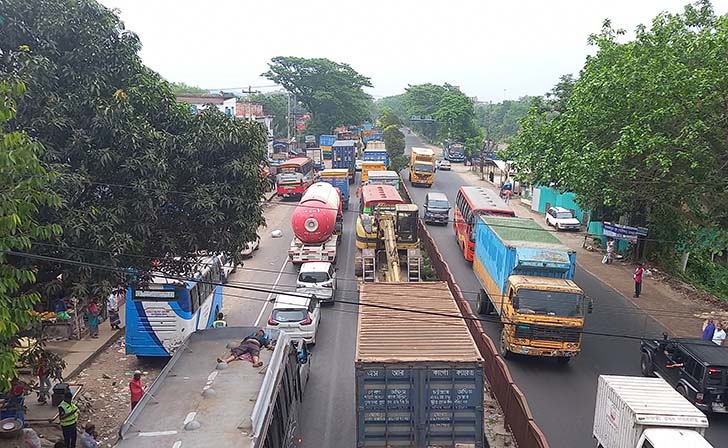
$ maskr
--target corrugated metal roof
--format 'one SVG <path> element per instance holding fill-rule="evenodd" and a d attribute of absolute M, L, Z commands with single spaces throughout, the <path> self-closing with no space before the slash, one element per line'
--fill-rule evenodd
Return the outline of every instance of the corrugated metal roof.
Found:
<path fill-rule="evenodd" d="M 531 219 L 526 218 L 506 217 L 482 216 L 481 220 L 493 230 L 499 237 L 503 241 L 512 245 L 517 246 L 516 242 L 542 243 L 542 244 L 558 246 L 568 250 L 566 246 L 548 230 L 545 229 Z"/>
<path fill-rule="evenodd" d="M 360 294 L 360 303 L 366 305 L 360 307 L 358 325 L 356 362 L 457 361 L 473 362 L 482 360 L 464 320 L 449 317 L 414 313 L 405 310 L 416 310 L 454 315 L 460 315 L 459 310 L 445 282 L 428 282 L 424 283 L 362 283 Z M 377 308 L 366 304 L 396 307 L 403 310 L 396 310 Z"/>

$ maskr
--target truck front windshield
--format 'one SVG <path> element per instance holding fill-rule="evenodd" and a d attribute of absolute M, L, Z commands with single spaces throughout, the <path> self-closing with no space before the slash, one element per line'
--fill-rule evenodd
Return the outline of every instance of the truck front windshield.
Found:
<path fill-rule="evenodd" d="M 430 173 L 434 171 L 433 165 L 432 164 L 424 163 L 419 163 L 415 162 L 414 167 L 415 171 L 420 172 L 426 172 Z"/>
<path fill-rule="evenodd" d="M 544 315 L 562 317 L 583 317 L 582 295 L 570 292 L 549 291 L 526 289 L 520 289 L 514 301 L 513 305 L 519 313 Z"/>

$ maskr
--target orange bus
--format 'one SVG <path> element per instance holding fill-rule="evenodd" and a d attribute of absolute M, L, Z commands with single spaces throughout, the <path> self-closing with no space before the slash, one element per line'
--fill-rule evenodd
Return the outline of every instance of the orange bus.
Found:
<path fill-rule="evenodd" d="M 307 157 L 297 157 L 285 161 L 277 166 L 276 185 L 277 183 L 277 195 L 285 197 L 294 196 L 302 196 L 308 187 L 314 183 L 314 168 L 313 161 Z"/>
<path fill-rule="evenodd" d="M 474 257 L 476 230 L 476 223 L 479 216 L 489 216 L 516 217 L 515 212 L 499 197 L 498 193 L 482 187 L 468 186 L 462 186 L 457 193 L 453 224 L 453 229 L 459 245 L 466 260 L 472 262 Z"/>

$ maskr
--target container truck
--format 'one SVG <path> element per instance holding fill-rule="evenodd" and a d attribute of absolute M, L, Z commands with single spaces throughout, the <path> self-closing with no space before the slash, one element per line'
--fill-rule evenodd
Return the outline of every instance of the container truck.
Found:
<path fill-rule="evenodd" d="M 306 148 L 306 156 L 311 159 L 313 163 L 314 169 L 318 170 L 322 170 L 325 168 L 324 161 L 321 148 L 319 147 L 312 148 Z"/>
<path fill-rule="evenodd" d="M 585 297 L 580 287 L 573 282 L 576 255 L 574 251 L 565 246 L 548 231 L 529 218 L 481 216 L 476 220 L 475 256 L 473 262 L 473 268 L 482 288 L 477 300 L 477 311 L 482 314 L 497 313 L 503 325 L 499 345 L 501 355 L 506 357 L 513 353 L 535 356 L 554 357 L 562 363 L 567 363 L 580 352 L 585 313 L 591 312 L 591 301 Z"/>
<path fill-rule="evenodd" d="M 362 185 L 366 184 L 369 179 L 369 175 L 371 172 L 382 171 L 386 171 L 386 167 L 383 162 L 379 161 L 365 161 L 362 163 L 361 174 L 361 181 Z"/>
<path fill-rule="evenodd" d="M 337 140 L 334 144 L 332 149 L 333 151 L 332 168 L 339 169 L 347 169 L 349 174 L 349 183 L 353 183 L 355 178 L 356 143 L 352 140 Z"/>
<path fill-rule="evenodd" d="M 253 368 L 248 361 L 232 362 L 223 369 L 218 369 L 215 357 L 229 354 L 228 347 L 256 331 L 256 327 L 227 327 L 202 330 L 191 334 L 170 360 L 119 429 L 119 439 L 114 446 L 121 448 L 196 447 L 283 448 L 295 447 L 300 436 L 302 399 L 310 372 L 309 355 L 303 343 L 292 343 L 287 335 L 274 331 L 268 336 L 277 342 L 273 351 L 261 350 L 260 358 L 264 365 L 263 369 Z"/>
<path fill-rule="evenodd" d="M 335 263 L 336 259 L 337 246 L 339 242 L 343 224 L 340 192 L 328 182 L 318 182 L 310 186 L 302 197 L 291 218 L 291 224 L 294 235 L 288 252 L 289 260 L 295 264 L 311 261 L 323 261 Z"/>
<path fill-rule="evenodd" d="M 324 159 L 330 160 L 332 157 L 332 147 L 336 139 L 336 135 L 319 135 L 319 146 L 322 150 L 323 155 Z"/>
<path fill-rule="evenodd" d="M 417 315 L 406 310 L 418 310 L 455 315 L 461 315 L 446 283 L 442 282 L 412 283 L 363 283 L 360 287 L 360 306 L 355 359 L 357 426 L 357 446 L 375 448 L 396 447 L 481 448 L 488 445 L 484 441 L 484 369 L 483 361 L 464 321 L 460 319 Z"/>
<path fill-rule="evenodd" d="M 423 185 L 430 188 L 434 182 L 436 165 L 435 164 L 435 154 L 433 150 L 428 148 L 423 148 L 413 147 L 411 150 L 411 156 L 409 180 L 413 186 L 419 185 Z"/>
<path fill-rule="evenodd" d="M 367 147 L 363 152 L 363 162 L 380 162 L 384 163 L 385 167 L 389 167 L 389 160 L 388 153 L 383 144 L 381 147 L 375 148 L 372 147 L 374 142 L 370 142 L 370 146 Z"/>
<path fill-rule="evenodd" d="M 622 376 L 600 375 L 598 381 L 593 430 L 593 435 L 599 448 L 713 448 L 703 437 L 708 424 L 706 416 L 662 379 Z"/>
<path fill-rule="evenodd" d="M 342 207 L 343 210 L 348 210 L 349 206 L 350 192 L 350 188 L 348 180 L 348 170 L 344 169 L 326 169 L 320 172 L 319 180 L 322 182 L 326 182 L 338 189 L 341 195 Z"/>

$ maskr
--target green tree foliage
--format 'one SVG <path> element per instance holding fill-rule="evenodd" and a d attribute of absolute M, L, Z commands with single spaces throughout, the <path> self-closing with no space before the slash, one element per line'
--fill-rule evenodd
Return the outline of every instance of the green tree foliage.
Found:
<path fill-rule="evenodd" d="M 610 207 L 618 213 L 628 214 L 632 223 L 651 227 L 651 237 L 661 241 L 662 260 L 669 264 L 680 245 L 690 251 L 695 241 L 695 233 L 702 228 L 725 229 L 728 225 L 728 187 L 726 180 L 728 128 L 725 124 L 725 99 L 728 95 L 728 72 L 724 69 L 728 44 L 728 16 L 716 17 L 708 0 L 686 7 L 682 14 L 661 14 L 653 20 L 651 28 L 639 26 L 634 41 L 621 44 L 618 40 L 623 33 L 606 21 L 601 32 L 589 39 L 598 49 L 597 55 L 589 57 L 577 81 L 555 88 L 566 102 L 555 102 L 563 112 L 550 114 L 535 105 L 521 122 L 521 130 L 507 152 L 537 183 L 555 182 L 561 189 L 575 192 L 580 203 L 587 208 Z"/>
<path fill-rule="evenodd" d="M 385 108 L 391 109 L 390 110 L 403 121 L 406 117 L 405 97 L 404 93 L 399 95 L 391 96 L 382 98 L 378 100 L 374 103 L 376 110 L 377 114 L 380 115 Z"/>
<path fill-rule="evenodd" d="M 394 171 L 398 172 L 402 169 L 408 166 L 408 160 L 405 154 L 405 136 L 400 130 L 398 125 L 390 125 L 383 129 L 383 138 L 390 160 L 390 168 Z"/>
<path fill-rule="evenodd" d="M 337 126 L 344 124 L 359 124 L 371 118 L 371 97 L 363 91 L 363 87 L 372 87 L 370 79 L 360 74 L 347 64 L 337 63 L 325 58 L 306 59 L 308 58 L 278 56 L 273 58 L 269 64 L 269 70 L 261 75 L 280 85 L 296 96 L 297 101 L 301 102 L 311 114 L 311 119 L 307 126 L 307 133 L 318 134 L 328 134 Z"/>
<path fill-rule="evenodd" d="M 245 97 L 245 101 L 255 102 L 263 105 L 265 115 L 273 115 L 272 126 L 274 137 L 278 138 L 287 136 L 288 95 L 284 93 L 275 92 L 264 94 L 253 94 Z"/>
<path fill-rule="evenodd" d="M 56 207 L 60 205 L 60 198 L 48 189 L 55 176 L 44 168 L 38 157 L 43 153 L 43 147 L 22 131 L 9 130 L 8 121 L 14 117 L 16 108 L 15 100 L 23 94 L 25 88 L 23 84 L 0 83 L 0 390 L 6 390 L 14 376 L 18 355 L 12 346 L 18 332 L 31 325 L 33 305 L 40 299 L 39 293 L 31 288 L 37 275 L 30 267 L 19 267 L 6 251 L 28 251 L 35 239 L 46 240 L 61 233 L 61 227 L 55 224 L 41 224 L 38 220 L 38 207 Z"/>
<path fill-rule="evenodd" d="M 456 90 L 447 92 L 439 101 L 438 109 L 434 112 L 434 117 L 437 121 L 439 125 L 438 132 L 440 140 L 464 141 L 479 134 L 478 127 L 476 123 L 473 101 L 461 92 Z"/>
<path fill-rule="evenodd" d="M 263 191 L 258 164 L 265 156 L 266 132 L 261 125 L 227 116 L 216 110 L 207 110 L 196 116 L 176 100 L 168 83 L 142 64 L 138 54 L 141 45 L 136 35 L 124 29 L 119 19 L 109 10 L 92 0 L 61 2 L 50 0 L 9 0 L 4 3 L 5 22 L 0 29 L 3 51 L 0 55 L 0 76 L 25 80 L 29 93 L 18 102 L 18 114 L 9 126 L 23 130 L 46 147 L 41 160 L 59 174 L 53 188 L 64 202 L 58 209 L 41 209 L 40 224 L 60 223 L 64 234 L 53 238 L 50 245 L 34 243 L 32 250 L 38 254 L 120 268 L 133 266 L 145 272 L 155 265 L 152 257 L 160 259 L 162 269 L 184 267 L 198 252 L 223 252 L 236 256 L 263 223 L 260 201 Z M 56 279 L 61 274 L 66 291 L 81 297 L 105 295 L 111 287 L 125 279 L 116 271 L 74 266 L 64 263 L 33 263 L 39 282 L 48 289 L 56 286 Z M 17 263 L 24 268 L 31 267 L 26 259 Z"/>
<path fill-rule="evenodd" d="M 476 120 L 484 129 L 484 133 L 486 137 L 498 142 L 508 142 L 515 136 L 519 129 L 518 121 L 525 116 L 536 98 L 528 96 L 524 96 L 515 101 L 505 101 L 501 103 L 493 104 L 479 104 L 475 105 Z"/>
<path fill-rule="evenodd" d="M 382 129 L 384 129 L 390 126 L 396 126 L 398 127 L 402 125 L 402 123 L 400 119 L 394 112 L 391 108 L 385 106 L 379 109 L 379 117 L 377 121 L 377 125 Z"/>
<path fill-rule="evenodd" d="M 175 95 L 186 94 L 209 94 L 208 90 L 195 86 L 188 85 L 183 82 L 171 82 L 170 87 L 172 91 Z"/>
<path fill-rule="evenodd" d="M 411 85 L 407 87 L 404 96 L 405 115 L 404 120 L 409 121 L 412 116 L 426 116 L 433 117 L 440 105 L 440 100 L 449 92 L 458 89 L 448 84 L 442 86 L 429 83 L 418 85 Z M 435 140 L 437 136 L 437 122 L 410 122 L 410 126 L 418 133 L 431 140 Z"/>

